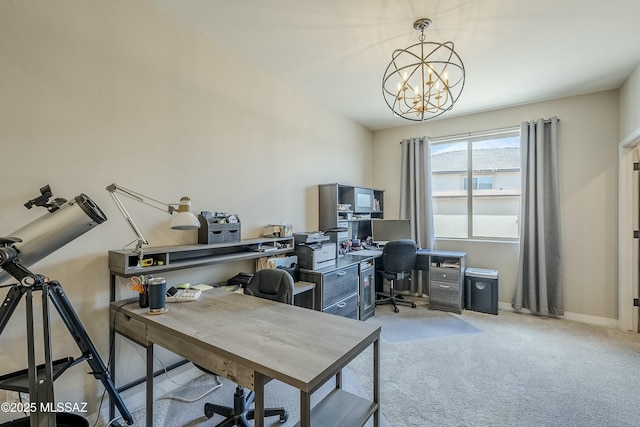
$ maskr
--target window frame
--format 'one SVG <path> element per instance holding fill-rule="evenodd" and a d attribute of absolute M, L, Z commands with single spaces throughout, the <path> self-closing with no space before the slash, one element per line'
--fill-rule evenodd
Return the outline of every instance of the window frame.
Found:
<path fill-rule="evenodd" d="M 473 143 L 492 139 L 493 138 L 507 138 L 520 136 L 520 126 L 512 126 L 503 128 L 476 132 L 429 138 L 430 145 L 439 145 L 449 143 L 461 143 L 466 142 L 467 160 L 466 173 L 462 179 L 473 184 L 462 190 L 466 192 L 467 204 L 467 237 L 462 237 L 436 236 L 436 240 L 459 240 L 492 241 L 519 242 L 520 238 L 518 226 L 518 237 L 479 236 L 475 234 L 473 225 L 474 217 L 473 201 L 474 193 L 473 183 L 474 171 L 476 176 L 480 176 L 473 168 Z M 492 177 L 492 187 L 495 183 L 494 174 L 490 174 Z M 520 162 L 519 170 L 522 171 L 522 162 Z M 521 211 L 518 214 L 518 222 L 521 217 Z M 431 172 L 431 181 L 433 174 L 433 169 Z M 522 195 L 520 194 L 520 205 Z"/>

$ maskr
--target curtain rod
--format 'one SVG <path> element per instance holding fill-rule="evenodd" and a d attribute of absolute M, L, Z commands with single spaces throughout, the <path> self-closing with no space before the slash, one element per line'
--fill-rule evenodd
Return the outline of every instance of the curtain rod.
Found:
<path fill-rule="evenodd" d="M 499 135 L 507 133 L 514 132 L 520 129 L 520 124 L 512 126 L 483 131 L 469 132 L 451 135 L 448 135 L 437 137 L 428 138 L 430 142 L 445 142 L 449 140 L 455 140 L 463 138 L 473 138 L 486 136 Z M 543 123 L 550 123 L 552 119 L 545 119 Z M 557 119 L 558 123 L 560 120 L 558 117 Z"/>
<path fill-rule="evenodd" d="M 498 135 L 519 131 L 520 125 L 502 128 L 489 130 L 471 132 L 467 132 L 458 134 L 435 137 L 429 138 L 429 141 L 433 143 L 438 142 L 445 142 L 449 140 L 456 140 L 464 138 L 473 138 L 485 136 Z"/>

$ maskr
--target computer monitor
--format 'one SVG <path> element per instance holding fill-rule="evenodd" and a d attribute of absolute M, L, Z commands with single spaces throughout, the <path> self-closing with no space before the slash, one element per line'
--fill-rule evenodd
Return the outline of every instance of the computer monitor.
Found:
<path fill-rule="evenodd" d="M 387 219 L 373 219 L 371 222 L 371 236 L 374 243 L 378 245 L 383 245 L 392 240 L 407 239 L 412 239 L 411 232 L 410 220 L 406 219 L 399 219 L 395 220 Z"/>

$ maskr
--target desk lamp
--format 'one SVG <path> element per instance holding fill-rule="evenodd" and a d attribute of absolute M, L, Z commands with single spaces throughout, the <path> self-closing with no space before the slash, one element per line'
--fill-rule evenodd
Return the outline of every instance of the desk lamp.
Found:
<path fill-rule="evenodd" d="M 106 187 L 121 213 L 137 237 L 137 243 L 134 251 L 138 254 L 139 263 L 137 267 L 141 267 L 141 261 L 143 258 L 143 245 L 149 244 L 147 240 L 143 235 L 129 214 L 117 194 L 124 195 L 146 205 L 165 211 L 171 214 L 177 211 L 178 215 L 171 221 L 170 228 L 176 230 L 183 230 L 196 229 L 200 227 L 200 223 L 196 216 L 190 211 L 191 203 L 191 199 L 185 196 L 181 198 L 179 204 L 175 204 L 165 203 L 113 183 Z"/>

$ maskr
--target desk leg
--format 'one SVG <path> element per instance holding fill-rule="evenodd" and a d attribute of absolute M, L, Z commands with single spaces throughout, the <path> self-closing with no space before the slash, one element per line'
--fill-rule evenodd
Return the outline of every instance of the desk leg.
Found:
<path fill-rule="evenodd" d="M 110 326 L 109 343 L 109 348 L 111 352 L 109 355 L 110 367 L 110 373 L 115 388 L 116 386 L 116 357 L 113 356 L 117 353 L 115 347 L 115 323 Z M 111 273 L 110 282 L 110 301 L 115 301 L 116 295 L 115 297 L 116 277 Z M 115 416 L 115 404 L 114 400 L 110 396 L 109 403 L 109 420 L 113 420 Z"/>
<path fill-rule="evenodd" d="M 375 403 L 377 403 L 377 408 L 374 413 L 374 427 L 380 427 L 380 383 L 379 379 L 380 375 L 380 341 L 378 338 L 373 345 L 373 398 Z"/>
<path fill-rule="evenodd" d="M 114 387 L 116 387 L 116 358 L 112 355 L 116 354 L 115 343 L 115 332 L 112 328 L 110 331 L 109 346 L 111 353 L 109 356 L 110 364 L 110 374 L 114 384 Z M 109 400 L 109 420 L 113 420 L 115 416 L 115 402 L 111 397 Z"/>
<path fill-rule="evenodd" d="M 147 358 L 146 363 L 147 367 L 146 372 L 146 426 L 149 427 L 153 427 L 153 406 L 154 400 L 153 396 L 154 382 L 154 347 L 151 343 L 146 349 L 146 354 Z"/>
<path fill-rule="evenodd" d="M 304 392 L 301 389 L 300 394 L 300 418 L 299 427 L 310 427 L 310 422 L 311 406 L 310 397 L 311 397 L 310 393 Z"/>
<path fill-rule="evenodd" d="M 265 381 L 264 377 L 261 373 L 255 372 L 254 375 L 254 401 L 255 405 L 254 410 L 254 427 L 264 427 L 264 389 Z"/>

